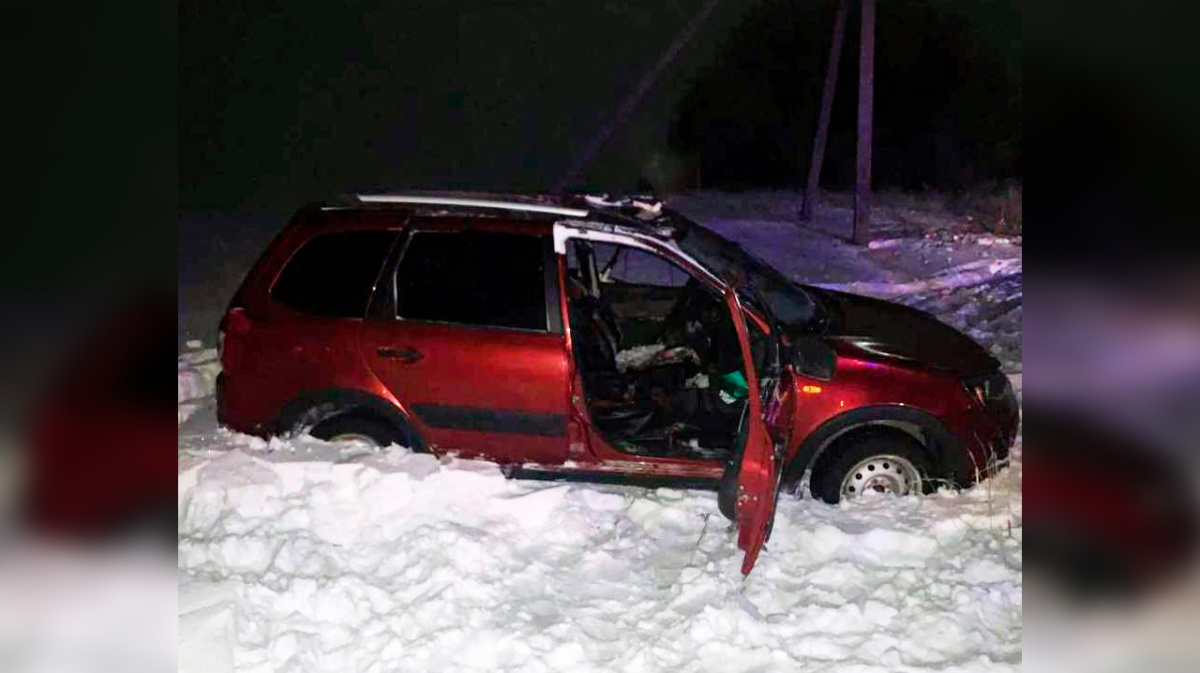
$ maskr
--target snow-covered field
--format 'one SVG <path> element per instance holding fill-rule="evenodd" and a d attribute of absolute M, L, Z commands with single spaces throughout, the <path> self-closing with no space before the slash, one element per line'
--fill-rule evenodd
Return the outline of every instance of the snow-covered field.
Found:
<path fill-rule="evenodd" d="M 212 412 L 213 353 L 200 347 L 181 355 L 179 499 L 180 671 L 214 671 L 1012 671 L 1022 664 L 1021 450 L 1000 474 L 966 492 L 849 503 L 835 508 L 803 498 L 781 501 L 773 535 L 751 576 L 742 579 L 734 535 L 709 492 L 509 481 L 492 465 L 412 454 L 398 447 L 378 453 L 306 439 L 268 442 L 216 430 Z M 991 347 L 1020 386 L 1021 264 L 1019 242 L 976 234 L 954 234 L 947 222 L 895 233 L 882 216 L 880 242 L 867 250 L 850 246 L 818 229 L 799 229 L 782 214 L 790 210 L 789 195 L 730 196 L 706 193 L 681 196 L 671 204 L 739 241 L 796 279 L 886 297 L 928 309 Z M 827 207 L 820 221 L 837 226 L 846 213 Z"/>

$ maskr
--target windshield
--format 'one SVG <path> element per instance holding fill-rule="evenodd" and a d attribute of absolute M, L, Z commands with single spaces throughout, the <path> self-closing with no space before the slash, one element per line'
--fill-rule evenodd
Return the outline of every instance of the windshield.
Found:
<path fill-rule="evenodd" d="M 808 326 L 823 313 L 817 299 L 772 267 L 739 245 L 702 226 L 675 213 L 671 213 L 682 223 L 681 235 L 674 240 L 682 250 L 708 267 L 715 273 L 738 288 L 749 288 L 753 303 L 763 303 L 776 321 L 790 327 Z"/>

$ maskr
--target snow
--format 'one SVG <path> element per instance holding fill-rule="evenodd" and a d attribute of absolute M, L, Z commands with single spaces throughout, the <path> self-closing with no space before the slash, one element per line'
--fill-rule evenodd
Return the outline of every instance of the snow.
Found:
<path fill-rule="evenodd" d="M 216 377 L 220 370 L 220 363 L 217 357 L 216 349 L 203 349 L 201 342 L 189 341 L 190 350 L 180 355 L 178 362 L 178 376 L 177 383 L 179 410 L 178 419 L 181 424 L 200 408 L 203 400 L 214 393 Z"/>
<path fill-rule="evenodd" d="M 191 347 L 180 359 L 179 566 L 179 670 L 184 671 L 836 671 L 1016 671 L 1022 661 L 1021 450 L 999 474 L 969 490 L 923 497 L 865 499 L 834 506 L 785 495 L 781 500 L 773 534 L 750 577 L 742 578 L 735 534 L 709 492 L 507 480 L 494 465 L 415 454 L 396 446 L 378 452 L 305 438 L 266 441 L 216 429 L 211 407 L 216 353 Z M 898 241 L 864 251 L 820 232 L 800 232 L 780 214 L 791 207 L 765 196 L 733 197 L 703 193 L 680 198 L 693 214 L 805 283 L 841 284 L 928 310 L 998 351 L 1020 390 L 1021 247 L 1009 240 L 906 234 L 885 239 Z M 626 359 L 650 358 L 661 346 L 649 346 Z M 744 213 L 761 204 L 775 204 L 756 214 Z"/>
<path fill-rule="evenodd" d="M 654 360 L 657 355 L 665 349 L 665 344 L 658 343 L 636 346 L 619 351 L 616 355 L 616 363 L 619 370 L 624 371 L 631 369 L 636 369 L 644 367 Z"/>
<path fill-rule="evenodd" d="M 869 662 L 884 670 L 917 670 L 925 666 L 966 670 L 1009 670 L 1019 662 L 1021 609 L 1019 467 L 965 494 L 866 501 L 833 508 L 810 500 L 784 502 L 759 568 L 743 581 L 733 533 L 710 493 L 507 481 L 492 464 L 438 459 L 396 448 L 339 463 L 286 460 L 267 446 L 231 436 L 231 448 L 188 466 L 180 474 L 181 653 L 197 652 L 196 665 L 181 658 L 181 670 L 215 670 L 219 651 L 241 671 L 472 670 L 556 671 L 749 670 L 756 666 L 791 668 L 820 661 L 842 671 Z"/>
<path fill-rule="evenodd" d="M 237 643 L 236 622 L 236 608 L 237 594 L 233 583 L 207 582 L 191 577 L 181 576 L 179 586 L 179 632 L 182 636 L 178 645 L 178 658 L 181 664 L 180 670 L 213 671 L 232 671 L 234 666 L 233 655 Z"/>
<path fill-rule="evenodd" d="M 665 345 L 661 343 L 635 346 L 617 352 L 615 358 L 617 367 L 622 372 L 647 368 L 653 364 L 667 364 L 687 361 L 698 362 L 699 358 L 691 348 L 685 347 L 677 347 L 667 350 Z"/>

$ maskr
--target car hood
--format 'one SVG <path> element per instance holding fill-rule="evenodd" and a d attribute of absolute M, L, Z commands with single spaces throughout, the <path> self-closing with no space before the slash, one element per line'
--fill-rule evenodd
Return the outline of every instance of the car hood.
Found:
<path fill-rule="evenodd" d="M 847 343 L 866 354 L 906 360 L 923 366 L 949 371 L 962 376 L 978 375 L 996 370 L 1000 363 L 974 340 L 923 311 L 892 302 L 841 292 L 819 289 L 816 293 L 824 299 L 832 314 L 823 336 L 829 339 Z"/>

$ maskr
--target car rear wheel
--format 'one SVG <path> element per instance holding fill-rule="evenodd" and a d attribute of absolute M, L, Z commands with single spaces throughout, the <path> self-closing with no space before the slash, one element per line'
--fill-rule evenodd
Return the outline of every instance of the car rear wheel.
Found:
<path fill-rule="evenodd" d="M 331 442 L 361 442 L 377 448 L 382 448 L 401 441 L 390 426 L 373 419 L 350 416 L 338 416 L 323 422 L 314 427 L 310 433 L 314 437 Z"/>
<path fill-rule="evenodd" d="M 903 435 L 888 433 L 867 436 L 848 446 L 833 445 L 829 450 L 835 451 L 813 471 L 811 489 L 813 496 L 834 504 L 840 500 L 889 494 L 899 496 L 922 494 L 929 479 L 929 465 L 924 449 L 917 441 Z"/>

